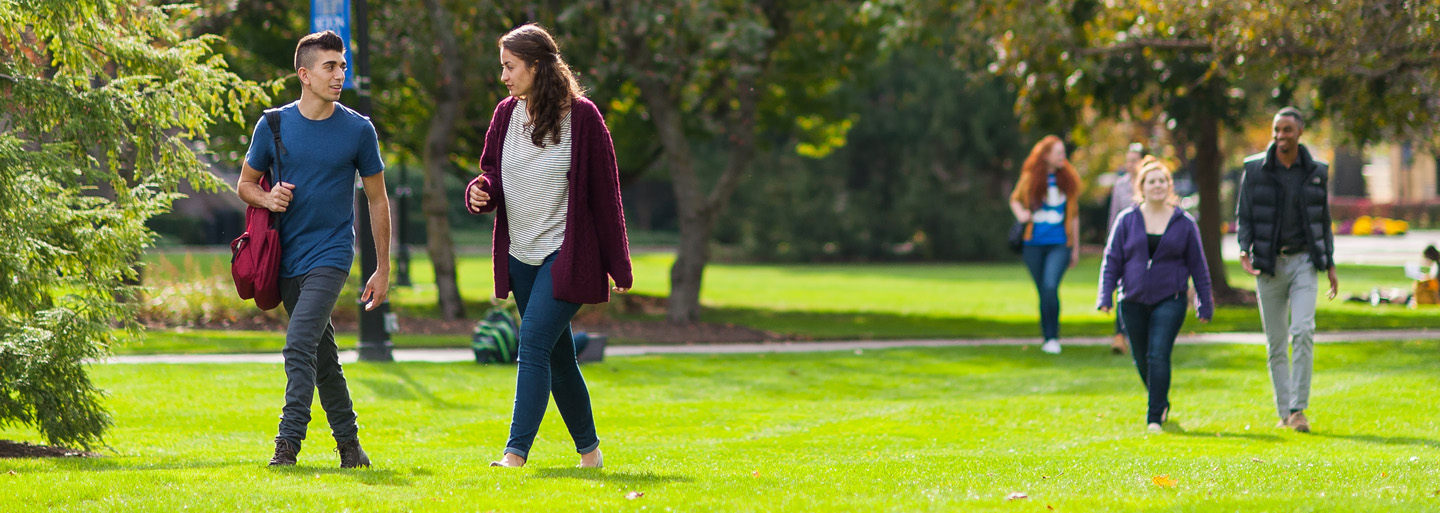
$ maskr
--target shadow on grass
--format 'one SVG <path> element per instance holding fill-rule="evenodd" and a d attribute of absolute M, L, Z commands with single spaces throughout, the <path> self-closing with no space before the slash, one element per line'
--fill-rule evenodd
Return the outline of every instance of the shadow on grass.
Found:
<path fill-rule="evenodd" d="M 1186 431 L 1176 426 L 1176 430 L 1172 432 L 1178 436 L 1197 438 L 1222 439 L 1240 439 L 1259 442 L 1280 443 L 1285 442 L 1284 438 L 1278 435 L 1271 434 L 1251 433 L 1241 433 L 1214 431 Z M 1172 433 L 1170 426 L 1166 425 L 1165 430 L 1168 433 Z"/>
<path fill-rule="evenodd" d="M 269 471 L 281 476 L 303 479 L 315 479 L 318 475 L 352 477 L 357 482 L 368 485 L 405 486 L 410 486 L 412 481 L 402 476 L 393 470 L 380 468 L 344 469 L 332 467 L 318 468 L 299 466 L 292 467 L 266 467 Z"/>
<path fill-rule="evenodd" d="M 1383 445 L 1397 445 L 1424 446 L 1434 448 L 1440 448 L 1440 441 L 1429 439 L 1410 437 L 1390 437 L 1374 435 L 1364 435 L 1360 434 L 1350 435 L 1342 435 L 1319 432 L 1321 433 L 1313 432 L 1309 435 L 1318 437 L 1347 440 L 1361 442 Z"/>
<path fill-rule="evenodd" d="M 773 310 L 753 308 L 726 308 L 706 307 L 702 313 L 702 321 L 736 324 L 783 334 L 795 334 L 815 339 L 954 338 L 1038 337 L 1038 319 L 1031 317 L 978 317 L 907 315 L 878 312 L 812 312 Z M 1320 310 L 1318 331 L 1440 328 L 1440 316 L 1422 315 L 1400 310 L 1377 312 L 1366 309 L 1335 308 Z M 1222 306 L 1217 308 L 1215 321 L 1202 325 L 1188 317 L 1183 333 L 1262 332 L 1258 311 L 1253 307 Z M 1063 319 L 1065 336 L 1107 336 L 1114 333 L 1113 317 L 1086 317 L 1078 319 Z M 661 315 L 616 315 L 631 320 L 661 320 Z"/>
<path fill-rule="evenodd" d="M 378 396 L 384 399 L 406 401 L 423 400 L 435 408 L 451 410 L 462 409 L 471 409 L 474 405 L 454 403 L 439 397 L 430 392 L 426 386 L 413 378 L 403 365 L 380 364 L 373 367 L 384 373 L 393 376 L 398 379 L 398 383 L 384 380 L 351 378 L 351 380 L 364 385 Z"/>
<path fill-rule="evenodd" d="M 70 458 L 60 459 L 56 458 L 36 459 L 55 463 L 52 467 L 29 470 L 32 472 L 70 472 L 74 471 L 91 472 L 136 471 L 152 471 L 235 468 L 246 467 L 265 467 L 265 461 L 259 459 L 242 461 L 228 460 L 152 463 L 131 459 L 119 460 L 108 457 L 99 458 Z"/>
<path fill-rule="evenodd" d="M 34 473 L 57 472 L 139 472 L 208 469 L 264 469 L 277 475 L 296 478 L 314 479 L 316 475 L 350 476 L 360 483 L 374 485 L 407 486 L 412 482 L 392 470 L 372 468 L 368 469 L 342 469 L 330 466 L 322 467 L 303 466 L 285 467 L 270 467 L 258 456 L 254 459 L 236 460 L 176 461 L 156 464 L 134 459 L 119 460 L 106 458 L 47 459 L 55 463 L 52 467 L 27 470 Z"/>
<path fill-rule="evenodd" d="M 542 468 L 535 471 L 535 477 L 546 479 L 578 479 L 627 485 L 628 486 L 661 484 L 668 483 L 686 483 L 693 482 L 692 477 L 681 475 L 669 475 L 646 472 L 641 473 L 627 472 L 614 472 L 601 469 L 561 468 Z"/>

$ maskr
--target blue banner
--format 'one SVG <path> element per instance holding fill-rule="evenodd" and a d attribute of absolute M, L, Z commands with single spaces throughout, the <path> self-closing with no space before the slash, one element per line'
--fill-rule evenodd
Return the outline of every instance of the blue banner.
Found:
<path fill-rule="evenodd" d="M 321 32 L 327 30 L 331 30 L 337 33 L 345 43 L 347 61 L 353 60 L 354 56 L 350 49 L 351 44 L 350 31 L 351 22 L 350 9 L 350 0 L 311 0 L 311 22 L 312 32 Z M 355 89 L 355 84 L 353 73 L 353 65 L 347 66 L 346 73 L 345 89 Z"/>

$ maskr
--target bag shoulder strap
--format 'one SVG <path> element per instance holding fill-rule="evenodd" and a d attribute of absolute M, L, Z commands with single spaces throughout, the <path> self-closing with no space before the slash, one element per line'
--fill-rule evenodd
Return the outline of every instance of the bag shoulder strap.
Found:
<path fill-rule="evenodd" d="M 276 184 L 281 182 L 280 172 L 281 170 L 280 155 L 289 155 L 281 139 L 281 117 L 279 108 L 272 108 L 264 111 L 264 117 L 272 133 L 275 151 L 275 162 L 272 168 L 273 179 L 271 183 Z"/>

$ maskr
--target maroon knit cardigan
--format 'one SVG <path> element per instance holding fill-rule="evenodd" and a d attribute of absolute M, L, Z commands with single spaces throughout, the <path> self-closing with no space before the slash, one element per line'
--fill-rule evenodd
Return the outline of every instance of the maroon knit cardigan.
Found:
<path fill-rule="evenodd" d="M 573 100 L 571 114 L 572 156 L 568 176 L 570 184 L 565 236 L 551 270 L 555 298 L 575 303 L 603 303 L 609 300 L 609 276 L 619 288 L 629 288 L 634 285 L 620 191 L 618 168 L 611 137 L 602 117 L 593 102 L 583 97 Z M 513 111 L 518 103 L 515 97 L 507 97 L 498 104 L 491 119 L 480 161 L 481 174 L 467 185 L 463 203 L 472 215 L 497 211 L 492 238 L 492 256 L 496 298 L 507 298 L 511 292 L 508 271 L 510 239 L 500 171 L 501 153 Z M 492 198 L 483 208 L 475 209 L 468 202 L 468 190 L 477 185 Z"/>

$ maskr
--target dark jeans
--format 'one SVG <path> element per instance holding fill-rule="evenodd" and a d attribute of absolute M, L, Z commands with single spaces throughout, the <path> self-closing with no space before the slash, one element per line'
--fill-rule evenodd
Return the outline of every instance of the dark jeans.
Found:
<path fill-rule="evenodd" d="M 1121 301 L 1119 305 L 1119 315 L 1123 318 L 1137 370 L 1149 393 L 1147 423 L 1160 423 L 1168 405 L 1168 395 L 1171 379 L 1171 357 L 1176 338 L 1184 322 L 1187 311 L 1186 294 L 1182 293 L 1152 305 Z"/>
<path fill-rule="evenodd" d="M 279 427 L 279 437 L 287 439 L 299 448 L 311 419 L 311 408 L 314 392 L 318 388 L 322 405 L 337 443 L 357 439 L 358 428 L 357 419 L 339 358 L 330 316 L 348 276 L 348 270 L 331 267 L 319 267 L 301 276 L 280 279 L 282 303 L 290 317 L 283 354 L 287 381 L 284 406 Z"/>
<path fill-rule="evenodd" d="M 1059 322 L 1060 302 L 1058 296 L 1058 287 L 1069 265 L 1071 250 L 1064 244 L 1025 246 L 1022 252 L 1022 258 L 1029 270 L 1036 285 L 1039 296 L 1040 310 L 1040 323 L 1044 340 L 1059 338 Z"/>
<path fill-rule="evenodd" d="M 551 395 L 576 445 L 577 452 L 585 455 L 599 446 L 588 390 L 576 359 L 576 349 L 569 323 L 582 305 L 554 298 L 551 270 L 556 255 L 552 254 L 539 266 L 526 265 L 513 257 L 508 258 L 510 283 L 521 315 L 516 393 L 510 435 L 505 452 L 527 458 L 544 415 Z"/>

